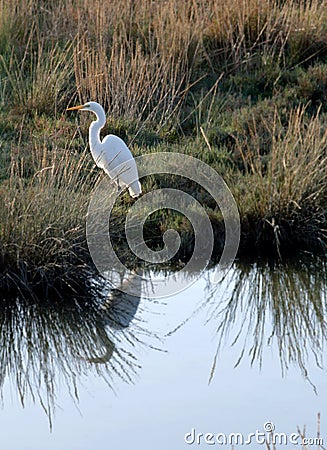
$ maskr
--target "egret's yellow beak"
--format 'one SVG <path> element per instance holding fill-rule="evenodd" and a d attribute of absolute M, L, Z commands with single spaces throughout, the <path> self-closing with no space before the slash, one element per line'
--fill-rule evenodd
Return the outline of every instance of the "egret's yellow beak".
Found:
<path fill-rule="evenodd" d="M 81 105 L 72 107 L 66 109 L 67 111 L 70 110 L 77 110 L 81 109 L 86 105 Z"/>

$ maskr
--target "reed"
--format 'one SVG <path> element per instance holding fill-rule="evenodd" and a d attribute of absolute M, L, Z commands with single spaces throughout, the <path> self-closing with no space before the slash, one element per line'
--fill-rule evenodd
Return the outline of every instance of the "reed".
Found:
<path fill-rule="evenodd" d="M 36 291 L 79 290 L 79 282 L 81 291 L 88 284 L 87 277 L 90 272 L 85 236 L 84 224 L 88 201 L 88 195 L 92 181 L 92 175 L 86 154 L 74 158 L 68 150 L 60 153 L 57 148 L 50 152 L 46 149 L 33 150 L 31 155 L 35 170 L 32 176 L 27 176 L 25 160 L 13 154 L 9 179 L 1 184 L 0 208 L 2 213 L 0 219 L 1 271 L 1 287 L 3 292 L 10 294 L 11 289 L 32 295 Z"/>
<path fill-rule="evenodd" d="M 240 189 L 237 195 L 244 223 L 257 224 L 253 229 L 258 233 L 266 234 L 267 240 L 272 238 L 273 246 L 280 252 L 281 246 L 287 246 L 288 241 L 294 245 L 297 240 L 307 241 L 309 248 L 314 239 L 321 243 L 326 242 L 325 223 L 327 176 L 326 172 L 327 156 L 326 150 L 327 136 L 327 131 L 318 114 L 308 121 L 305 116 L 305 108 L 301 107 L 290 111 L 286 129 L 281 124 L 281 119 L 276 110 L 273 121 L 266 123 L 267 130 L 270 143 L 270 151 L 264 156 L 259 134 L 254 123 L 251 132 L 251 139 L 244 145 L 239 141 L 239 150 L 242 156 L 246 170 L 242 181 L 237 182 Z"/>
<path fill-rule="evenodd" d="M 316 0 L 309 2 L 288 0 L 283 2 L 267 1 L 259 2 L 255 0 L 238 2 L 233 0 L 224 3 L 192 2 L 173 0 L 152 3 L 142 0 L 136 4 L 109 0 L 92 2 L 68 0 L 45 6 L 42 1 L 32 2 L 25 0 L 2 0 L 0 6 L 0 19 L 1 23 L 0 46 L 8 60 L 4 65 L 10 87 L 14 92 L 14 101 L 29 98 L 36 102 L 50 89 L 61 92 L 67 89 L 71 96 L 76 95 L 83 101 L 92 97 L 106 104 L 114 116 L 140 119 L 155 118 L 164 124 L 182 105 L 186 92 L 203 77 L 213 72 L 219 75 L 244 71 L 257 71 L 266 72 L 267 82 L 276 83 L 287 69 L 325 54 L 327 33 L 326 28 L 327 14 L 323 2 Z M 75 92 L 71 92 L 72 70 L 75 78 Z M 56 99 L 53 92 L 47 104 Z M 25 82 L 29 85 L 28 94 L 24 88 Z"/>
<path fill-rule="evenodd" d="M 108 112 L 107 132 L 115 132 L 132 145 L 134 154 L 163 150 L 183 152 L 198 157 L 216 169 L 228 182 L 240 207 L 243 234 L 241 250 L 273 251 L 280 256 L 284 250 L 303 248 L 326 250 L 326 102 L 327 12 L 323 1 L 265 0 L 214 2 L 205 1 L 161 0 L 156 2 L 107 0 L 90 2 L 84 0 L 46 3 L 41 0 L 0 0 L 0 204 L 1 286 L 45 285 L 53 280 L 67 287 L 82 266 L 87 270 L 89 260 L 85 242 L 84 222 L 89 196 L 96 179 L 87 146 L 87 129 L 90 117 L 83 116 L 74 120 L 63 115 L 67 106 L 92 99 L 101 102 Z M 155 245 L 161 240 L 160 232 L 174 225 L 184 233 L 183 256 L 187 256 L 192 249 L 191 229 L 188 223 L 170 214 L 164 214 L 148 228 L 151 236 L 156 228 Z M 204 203 L 214 224 L 216 236 L 221 235 L 221 217 L 206 194 L 188 187 Z M 125 199 L 116 211 L 117 230 L 128 205 Z M 144 191 L 160 184 L 160 179 L 144 180 Z M 64 282 L 60 274 L 68 274 Z"/>

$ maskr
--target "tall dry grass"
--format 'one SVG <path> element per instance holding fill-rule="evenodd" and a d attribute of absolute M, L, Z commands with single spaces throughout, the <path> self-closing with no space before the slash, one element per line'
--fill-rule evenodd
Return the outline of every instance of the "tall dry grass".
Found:
<path fill-rule="evenodd" d="M 69 104 L 93 100 L 103 103 L 111 119 L 126 119 L 127 123 L 135 122 L 139 129 L 146 123 L 159 134 L 165 129 L 187 133 L 186 118 L 198 116 L 197 130 L 207 130 L 203 118 L 214 125 L 220 86 L 232 74 L 247 74 L 255 83 L 262 78 L 274 88 L 283 74 L 301 65 L 326 57 L 327 27 L 327 11 L 322 0 L 246 1 L 228 0 L 224 2 L 169 0 L 148 1 L 114 0 L 73 0 L 50 2 L 26 0 L 0 0 L 0 148 L 7 156 L 0 159 L 8 165 L 0 172 L 9 175 L 1 184 L 1 265 L 4 276 L 1 282 L 4 286 L 15 271 L 8 272 L 7 268 L 19 267 L 23 280 L 34 275 L 38 280 L 47 278 L 46 266 L 67 272 L 75 266 L 64 263 L 84 251 L 79 244 L 84 235 L 81 224 L 84 216 L 88 189 L 93 183 L 83 165 L 91 161 L 89 153 L 85 153 L 85 162 L 78 163 L 66 144 L 47 129 L 41 129 L 44 117 L 57 119 Z M 261 218 L 279 239 L 278 217 L 284 214 L 287 221 L 310 220 L 310 214 L 319 222 L 326 185 L 324 172 L 326 135 L 322 132 L 323 123 L 318 115 L 307 125 L 303 109 L 292 111 L 286 129 L 276 113 L 275 122 L 267 124 L 267 133 L 271 142 L 271 154 L 263 165 L 258 131 L 254 129 L 247 145 L 237 139 L 249 172 L 243 177 L 237 174 L 236 196 L 242 193 L 240 205 L 244 219 Z M 208 159 L 215 165 L 215 156 L 210 149 Z M 219 108 L 231 108 L 227 103 L 221 102 Z"/>
<path fill-rule="evenodd" d="M 327 182 L 327 130 L 324 123 L 318 114 L 310 120 L 305 117 L 305 107 L 300 107 L 290 112 L 286 129 L 282 126 L 280 116 L 276 110 L 274 121 L 265 123 L 271 144 L 269 155 L 262 155 L 261 137 L 254 126 L 251 132 L 251 137 L 246 144 L 238 142 L 240 152 L 242 156 L 246 170 L 243 180 L 239 185 L 243 188 L 235 195 L 240 196 L 239 203 L 242 217 L 247 218 L 251 222 L 256 221 L 260 218 L 263 226 L 271 229 L 277 249 L 284 238 L 291 239 L 290 233 L 294 233 L 294 240 L 302 238 L 309 243 L 311 239 L 318 239 L 321 243 L 326 242 L 326 232 L 325 227 L 327 204 L 326 198 Z"/>
<path fill-rule="evenodd" d="M 4 90 L 4 95 L 10 98 L 16 112 L 23 114 L 33 114 L 42 113 L 51 114 L 56 113 L 58 106 L 63 104 L 68 98 L 68 92 L 67 81 L 69 81 L 73 73 L 71 65 L 69 63 L 71 43 L 64 48 L 60 48 L 58 44 L 54 44 L 51 48 L 47 48 L 44 38 L 37 39 L 37 50 L 32 49 L 36 42 L 33 42 L 35 32 L 32 29 L 22 57 L 18 57 L 14 52 L 11 52 L 10 57 L 6 59 L 3 55 L 0 55 L 0 61 L 6 76 Z"/>
<path fill-rule="evenodd" d="M 282 60 L 286 49 L 291 51 L 291 57 L 298 63 L 306 52 L 307 56 L 314 49 L 309 47 L 326 41 L 326 21 L 327 15 L 324 2 L 318 1 L 311 2 L 286 0 L 282 2 L 267 0 L 261 2 L 257 0 L 244 1 L 230 0 L 224 3 L 215 2 L 213 6 L 213 14 L 211 23 L 205 33 L 213 41 L 220 41 L 225 54 L 229 53 L 230 60 L 238 65 L 253 61 L 259 55 L 264 58 L 275 57 Z"/>
<path fill-rule="evenodd" d="M 286 0 L 282 2 L 267 0 L 212 2 L 204 1 L 162 0 L 155 2 L 144 0 L 138 2 L 111 0 L 89 2 L 84 0 L 47 3 L 24 0 L 0 0 L 0 47 L 6 54 L 6 73 L 12 86 L 13 73 L 21 86 L 31 78 L 37 83 L 37 90 L 32 92 L 33 99 L 49 89 L 49 85 L 65 80 L 65 89 L 72 97 L 77 96 L 81 102 L 92 99 L 104 103 L 113 116 L 143 120 L 147 119 L 164 126 L 170 121 L 177 122 L 188 91 L 209 73 L 218 76 L 238 70 L 250 70 L 258 66 L 265 68 L 276 81 L 286 69 L 326 52 L 327 30 L 327 13 L 324 3 L 319 0 L 305 1 Z M 30 61 L 31 75 L 16 70 L 11 70 L 13 64 L 22 62 L 22 70 L 26 61 Z M 22 94 L 16 91 L 14 102 L 26 91 L 23 86 Z M 63 97 L 60 102 L 62 109 L 67 98 Z M 278 67 L 278 71 L 270 69 L 272 64 Z M 62 47 L 62 58 L 58 57 Z"/>
<path fill-rule="evenodd" d="M 322 2 L 295 2 L 290 0 L 282 3 L 271 1 L 260 2 L 256 0 L 240 2 L 233 0 L 224 3 L 218 2 L 169 0 L 171 1 L 124 3 L 114 1 L 109 4 L 96 3 L 94 9 L 86 3 L 82 8 L 83 13 L 77 17 L 78 41 L 74 55 L 75 73 L 79 98 L 83 101 L 88 98 L 97 98 L 107 105 L 113 115 L 132 117 L 137 119 L 154 118 L 163 125 L 170 119 L 178 122 L 178 114 L 191 87 L 207 75 L 213 73 L 219 78 L 225 73 L 230 73 L 236 70 L 251 70 L 255 67 L 263 67 L 276 83 L 285 70 L 319 53 L 327 38 L 327 13 Z M 272 67 L 277 64 L 278 70 Z"/>
<path fill-rule="evenodd" d="M 31 161 L 27 162 L 13 151 L 10 177 L 0 185 L 0 268 L 1 272 L 0 285 L 3 293 L 14 290 L 33 295 L 38 289 L 42 292 L 61 290 L 77 291 L 88 283 L 86 277 L 90 273 L 84 226 L 88 202 L 88 195 L 95 181 L 86 152 L 78 158 L 68 150 L 61 152 L 57 149 L 48 150 L 45 148 L 32 150 Z M 35 170 L 32 176 L 27 176 L 26 169 L 30 170 L 31 164 Z"/>

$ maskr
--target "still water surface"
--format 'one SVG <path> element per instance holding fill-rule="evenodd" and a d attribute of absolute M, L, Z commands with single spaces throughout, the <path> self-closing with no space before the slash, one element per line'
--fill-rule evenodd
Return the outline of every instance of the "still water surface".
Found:
<path fill-rule="evenodd" d="M 82 302 L 78 301 L 65 304 L 32 305 L 21 302 L 5 302 L 0 314 L 1 352 L 0 382 L 2 387 L 3 408 L 0 412 L 1 448 L 19 450 L 60 449 L 81 450 L 93 448 L 122 450 L 137 449 L 231 448 L 231 445 L 207 444 L 200 438 L 201 445 L 185 443 L 184 437 L 188 432 L 189 443 L 197 433 L 212 433 L 215 439 L 218 434 L 243 433 L 245 440 L 250 433 L 263 432 L 264 423 L 273 423 L 277 432 L 289 435 L 306 425 L 306 437 L 317 437 L 317 412 L 321 413 L 320 435 L 327 445 L 327 382 L 325 361 L 327 280 L 325 263 L 312 259 L 278 267 L 265 264 L 243 265 L 237 263 L 218 286 L 210 284 L 210 272 L 206 273 L 188 289 L 172 297 L 151 301 L 144 296 L 152 286 L 141 286 L 143 295 L 138 299 L 110 292 L 107 300 Z M 267 448 L 253 440 L 251 444 L 238 447 L 256 449 Z M 290 443 L 277 448 L 302 448 Z"/>

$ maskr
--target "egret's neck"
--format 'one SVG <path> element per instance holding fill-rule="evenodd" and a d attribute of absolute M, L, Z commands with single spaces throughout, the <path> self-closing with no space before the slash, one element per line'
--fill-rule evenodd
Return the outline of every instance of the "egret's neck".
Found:
<path fill-rule="evenodd" d="M 105 114 L 104 111 L 99 111 L 95 113 L 97 117 L 97 120 L 93 121 L 90 126 L 89 131 L 89 142 L 91 150 L 96 149 L 97 145 L 101 143 L 100 136 L 100 130 L 104 127 L 106 120 Z"/>

